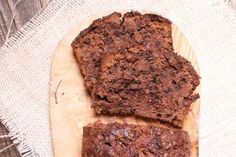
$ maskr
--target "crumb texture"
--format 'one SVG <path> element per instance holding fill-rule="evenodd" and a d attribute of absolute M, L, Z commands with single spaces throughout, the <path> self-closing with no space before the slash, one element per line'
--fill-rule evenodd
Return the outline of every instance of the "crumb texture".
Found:
<path fill-rule="evenodd" d="M 199 77 L 190 62 L 175 53 L 173 47 L 171 32 L 171 22 L 160 16 L 152 14 L 141 14 L 138 12 L 128 12 L 123 15 L 119 13 L 115 12 L 107 16 L 96 20 L 86 29 L 79 34 L 72 44 L 81 72 L 84 77 L 85 86 L 92 96 L 93 100 L 93 107 L 97 113 L 101 114 L 118 115 L 133 115 L 139 117 L 154 119 L 171 124 L 178 127 L 182 127 L 182 122 L 184 118 L 190 110 L 190 105 L 200 96 L 193 93 L 200 82 Z"/>

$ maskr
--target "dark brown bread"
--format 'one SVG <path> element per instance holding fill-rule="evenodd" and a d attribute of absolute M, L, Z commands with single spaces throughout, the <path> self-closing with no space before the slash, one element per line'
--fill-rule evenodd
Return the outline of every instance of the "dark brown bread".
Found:
<path fill-rule="evenodd" d="M 100 77 L 94 93 L 94 101 L 93 106 L 97 113 L 113 114 L 126 115 L 130 114 L 141 117 L 156 119 L 170 123 L 176 126 L 181 127 L 183 119 L 189 111 L 190 106 L 198 97 L 198 95 L 192 93 L 199 83 L 199 79 L 197 74 L 191 65 L 188 61 L 172 52 L 167 53 L 162 51 L 149 50 L 144 47 L 139 48 L 131 48 L 124 52 L 120 52 L 110 53 L 105 56 L 101 62 Z"/>
<path fill-rule="evenodd" d="M 85 85 L 90 93 L 96 84 L 97 83 L 101 58 L 107 53 L 114 52 L 119 50 L 123 50 L 135 46 L 142 45 L 150 48 L 155 46 L 155 49 L 169 50 L 173 49 L 172 43 L 171 30 L 171 22 L 164 18 L 163 17 L 151 14 L 147 14 L 143 15 L 138 12 L 130 12 L 126 13 L 123 17 L 120 13 L 115 12 L 110 15 L 96 20 L 86 29 L 79 34 L 73 42 L 72 46 L 79 64 L 80 69 L 84 77 L 85 81 Z"/>
<path fill-rule="evenodd" d="M 83 140 L 82 157 L 190 157 L 190 142 L 188 134 L 184 131 L 162 128 L 151 126 L 147 126 L 127 124 L 112 123 L 108 124 L 95 123 L 84 127 L 83 132 Z"/>
<path fill-rule="evenodd" d="M 199 77 L 191 64 L 187 60 L 173 52 L 171 32 L 171 22 L 161 16 L 150 14 L 141 14 L 137 12 L 128 12 L 123 16 L 119 13 L 114 13 L 101 19 L 96 20 L 85 30 L 81 32 L 72 44 L 81 71 L 84 77 L 85 86 L 91 94 L 93 98 L 93 107 L 97 113 L 107 114 L 130 115 L 160 120 L 171 124 L 180 127 L 182 126 L 182 121 L 189 111 L 191 105 L 200 95 L 192 93 L 199 84 Z"/>

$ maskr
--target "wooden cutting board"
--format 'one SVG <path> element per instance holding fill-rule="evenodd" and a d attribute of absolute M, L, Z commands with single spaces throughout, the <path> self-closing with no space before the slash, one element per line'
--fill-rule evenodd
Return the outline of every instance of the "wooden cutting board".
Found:
<path fill-rule="evenodd" d="M 73 40 L 80 32 L 82 30 L 90 25 L 93 20 L 108 14 L 112 12 L 106 12 L 94 15 L 83 20 L 76 26 L 69 31 L 60 41 L 54 53 L 52 65 L 50 87 L 50 114 L 52 137 L 55 157 L 77 157 L 81 156 L 82 140 L 83 126 L 98 120 L 105 123 L 114 121 L 138 124 L 150 124 L 158 126 L 161 125 L 157 122 L 146 122 L 142 120 L 138 120 L 132 117 L 121 118 L 119 117 L 96 116 L 94 112 L 90 107 L 92 103 L 91 98 L 86 91 L 84 85 L 82 76 L 80 72 L 71 47 L 70 45 Z M 192 106 L 192 111 L 187 116 L 184 122 L 183 129 L 187 131 L 191 139 L 192 148 L 191 151 L 191 157 L 198 157 L 198 139 L 199 117 L 199 108 L 200 100 L 197 100 Z M 196 70 L 199 72 L 197 60 L 187 40 L 178 28 L 174 25 L 172 25 L 172 32 L 174 47 L 175 51 L 190 61 Z M 195 92 L 199 92 L 199 88 Z"/>

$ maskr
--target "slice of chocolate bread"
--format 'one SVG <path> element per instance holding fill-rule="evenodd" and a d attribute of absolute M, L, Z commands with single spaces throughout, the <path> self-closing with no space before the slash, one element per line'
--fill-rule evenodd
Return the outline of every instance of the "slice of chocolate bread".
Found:
<path fill-rule="evenodd" d="M 151 50 L 143 46 L 136 47 L 132 47 L 124 51 L 106 54 L 101 62 L 100 75 L 98 83 L 94 92 L 94 101 L 93 106 L 97 113 L 127 115 L 133 115 L 148 118 L 161 120 L 161 121 L 170 123 L 176 126 L 181 127 L 183 119 L 189 111 L 190 106 L 200 95 L 192 93 L 199 84 L 199 77 L 196 72 L 188 61 L 182 57 L 171 51 L 170 52 L 166 52 L 153 49 Z"/>
<path fill-rule="evenodd" d="M 82 157 L 190 157 L 190 142 L 188 134 L 184 131 L 162 128 L 151 126 L 138 125 L 126 124 L 113 123 L 107 124 L 96 123 L 85 126 L 83 130 L 83 140 Z"/>
<path fill-rule="evenodd" d="M 79 64 L 80 71 L 84 77 L 85 87 L 91 92 L 96 84 L 97 83 L 100 65 L 101 60 L 105 54 L 118 51 L 119 50 L 124 50 L 136 46 L 144 46 L 151 49 L 158 49 L 163 51 L 167 50 L 169 51 L 173 50 L 172 40 L 171 33 L 171 22 L 168 20 L 160 16 L 152 14 L 145 14 L 143 15 L 138 12 L 130 12 L 126 13 L 123 17 L 120 13 L 115 12 L 100 19 L 95 20 L 90 26 L 79 34 L 73 42 L 72 45 L 76 58 Z"/>

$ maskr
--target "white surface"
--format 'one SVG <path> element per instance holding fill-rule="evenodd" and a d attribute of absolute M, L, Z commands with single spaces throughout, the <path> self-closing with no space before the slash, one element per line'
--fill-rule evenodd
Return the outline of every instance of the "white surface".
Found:
<path fill-rule="evenodd" d="M 155 12 L 168 18 L 176 24 L 182 31 L 189 41 L 198 59 L 201 73 L 201 96 L 200 141 L 200 157 L 233 157 L 236 153 L 236 82 L 236 14 L 231 5 L 229 8 L 223 0 L 187 0 L 183 1 L 177 0 L 97 0 L 90 1 L 74 0 L 53 0 L 46 9 L 39 14 L 18 33 L 7 42 L 0 51 L 0 118 L 8 127 L 14 142 L 19 143 L 18 147 L 21 153 L 28 152 L 23 156 L 42 157 L 52 157 L 52 151 L 49 126 L 48 104 L 49 96 L 49 86 L 51 62 L 54 50 L 60 40 L 66 32 L 82 19 L 92 14 L 113 9 L 118 9 L 149 10 Z"/>

